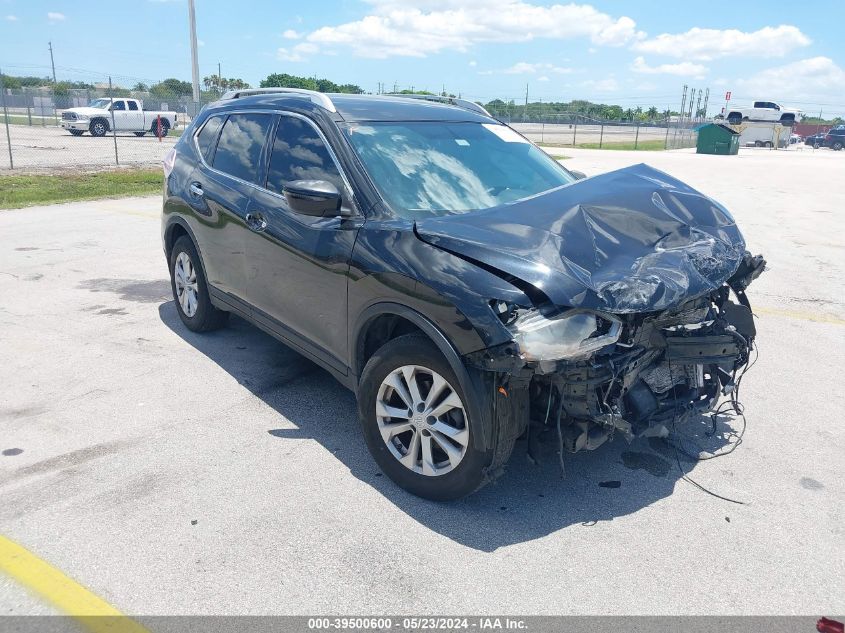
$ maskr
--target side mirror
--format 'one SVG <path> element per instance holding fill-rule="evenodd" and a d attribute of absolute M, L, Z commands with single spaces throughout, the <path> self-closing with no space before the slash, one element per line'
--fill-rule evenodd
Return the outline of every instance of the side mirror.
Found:
<path fill-rule="evenodd" d="M 341 211 L 342 197 L 336 186 L 331 182 L 323 180 L 300 180 L 287 183 L 283 187 L 283 193 L 291 210 L 304 215 L 319 217 L 326 217 L 342 215 L 347 215 Z"/>
<path fill-rule="evenodd" d="M 569 172 L 578 180 L 585 179 L 588 177 L 583 172 L 576 170 L 569 170 Z"/>

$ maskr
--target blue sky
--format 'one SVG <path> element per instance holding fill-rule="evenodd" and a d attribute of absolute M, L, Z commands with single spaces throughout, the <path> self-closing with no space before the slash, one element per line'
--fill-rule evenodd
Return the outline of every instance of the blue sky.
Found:
<path fill-rule="evenodd" d="M 355 83 L 372 92 L 379 86 L 436 90 L 445 89 L 473 99 L 524 99 L 527 83 L 530 99 L 557 100 L 584 99 L 633 106 L 678 107 L 682 85 L 711 89 L 711 113 L 723 106 L 725 90 L 732 90 L 733 102 L 743 104 L 755 99 L 777 100 L 810 113 L 845 114 L 845 47 L 842 28 L 845 10 L 842 0 L 821 1 L 802 7 L 793 1 L 745 2 L 709 0 L 705 3 L 687 3 L 602 1 L 570 4 L 537 0 L 344 0 L 297 2 L 196 0 L 201 75 L 215 74 L 220 61 L 224 76 L 240 77 L 255 85 L 270 72 L 326 77 L 340 83 Z M 98 81 L 110 73 L 121 86 L 173 76 L 190 80 L 187 0 L 139 0 L 122 3 L 106 3 L 83 0 L 0 0 L 0 66 L 6 74 L 50 74 L 47 41 L 53 42 L 58 78 Z"/>

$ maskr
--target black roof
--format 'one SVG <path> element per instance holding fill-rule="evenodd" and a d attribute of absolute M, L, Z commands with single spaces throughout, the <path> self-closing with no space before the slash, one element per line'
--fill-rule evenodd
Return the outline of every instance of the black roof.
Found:
<path fill-rule="evenodd" d="M 338 113 L 345 121 L 463 121 L 487 123 L 495 120 L 478 113 L 455 105 L 415 99 L 377 95 L 328 94 Z M 217 102 L 210 107 L 216 108 L 223 106 L 230 108 L 242 107 L 251 108 L 255 107 L 278 108 L 293 105 L 297 110 L 318 108 L 321 106 L 312 103 L 307 94 L 277 93 L 266 93 Z"/>

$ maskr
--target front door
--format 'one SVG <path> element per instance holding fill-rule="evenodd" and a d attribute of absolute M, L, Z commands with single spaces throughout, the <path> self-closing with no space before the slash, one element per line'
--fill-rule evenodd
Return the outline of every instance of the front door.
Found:
<path fill-rule="evenodd" d="M 279 119 L 272 147 L 265 189 L 256 191 L 248 212 L 255 225 L 247 245 L 247 269 L 250 302 L 255 309 L 254 317 L 340 371 L 345 371 L 347 354 L 347 277 L 350 259 L 360 221 L 352 218 L 317 218 L 298 214 L 290 210 L 282 193 L 283 184 L 296 180 L 327 180 L 335 184 L 343 196 L 344 206 L 352 210 L 352 195 L 322 137 L 310 122 L 298 116 L 283 114 Z"/>

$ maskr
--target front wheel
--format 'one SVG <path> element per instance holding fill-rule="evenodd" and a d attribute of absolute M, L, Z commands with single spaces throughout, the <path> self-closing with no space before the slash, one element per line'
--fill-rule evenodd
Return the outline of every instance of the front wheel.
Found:
<path fill-rule="evenodd" d="M 833 143 L 832 148 L 836 151 L 841 151 L 843 147 L 843 143 L 839 141 L 837 141 Z"/>
<path fill-rule="evenodd" d="M 101 119 L 96 119 L 89 124 L 89 130 L 92 136 L 99 137 L 104 137 L 108 129 L 108 125 Z"/>
<path fill-rule="evenodd" d="M 216 308 L 211 304 L 210 297 L 203 268 L 196 248 L 189 237 L 183 235 L 175 242 L 170 258 L 171 286 L 178 313 L 183 323 L 192 331 L 200 332 L 218 329 L 226 323 L 229 313 Z"/>
<path fill-rule="evenodd" d="M 69 129 L 70 133 L 75 136 L 81 136 L 84 132 L 84 130 Z"/>
<path fill-rule="evenodd" d="M 466 397 L 450 365 L 432 342 L 422 334 L 408 334 L 389 341 L 373 355 L 363 371 L 358 394 L 359 417 L 368 448 L 381 469 L 398 485 L 417 496 L 440 501 L 457 499 L 473 492 L 485 483 L 485 467 L 491 462 L 491 454 L 476 447 L 475 435 L 479 432 L 469 414 Z"/>
<path fill-rule="evenodd" d="M 145 136 L 146 132 L 147 131 L 137 131 L 139 132 L 134 132 L 134 135 L 137 137 L 141 137 Z"/>

